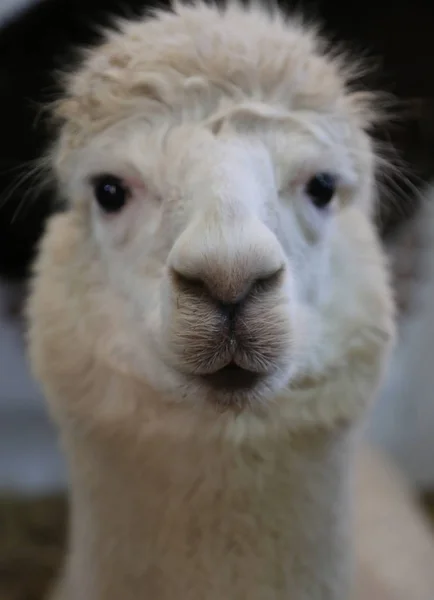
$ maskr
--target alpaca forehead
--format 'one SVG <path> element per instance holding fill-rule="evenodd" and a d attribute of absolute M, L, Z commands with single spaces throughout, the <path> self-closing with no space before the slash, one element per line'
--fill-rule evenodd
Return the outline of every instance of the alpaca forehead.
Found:
<path fill-rule="evenodd" d="M 247 97 L 292 110 L 310 110 L 350 116 L 350 96 L 345 89 L 345 78 L 337 59 L 331 60 L 319 51 L 314 36 L 297 22 L 286 22 L 276 14 L 273 18 L 259 7 L 247 9 L 233 6 L 223 11 L 208 6 L 198 5 L 193 7 L 176 6 L 174 12 L 160 13 L 149 19 L 123 25 L 120 32 L 109 34 L 106 43 L 90 52 L 81 69 L 69 79 L 66 96 L 57 104 L 57 114 L 64 122 L 69 145 L 78 146 L 87 138 L 117 120 L 141 112 L 168 118 L 176 112 L 188 120 L 210 116 L 219 109 L 222 101 L 236 103 Z"/>
<path fill-rule="evenodd" d="M 268 200 L 277 194 L 275 171 L 270 153 L 260 139 L 246 138 L 235 134 L 221 138 L 213 136 L 207 129 L 197 127 L 166 132 L 164 145 L 157 131 L 155 139 L 149 131 L 119 132 L 119 137 L 102 135 L 102 139 L 95 139 L 86 149 L 77 151 L 75 164 L 71 162 L 65 178 L 69 196 L 72 200 L 83 197 L 81 189 L 101 173 L 111 173 L 121 178 L 134 194 L 142 197 L 144 202 L 152 196 L 165 204 L 167 214 L 189 211 L 190 208 L 204 210 L 214 216 L 222 210 L 235 218 L 237 211 L 248 209 L 262 211 Z"/>
<path fill-rule="evenodd" d="M 235 186 L 238 180 L 261 182 L 269 187 L 272 181 L 280 190 L 290 184 L 301 183 L 319 171 L 330 171 L 338 175 L 342 182 L 353 186 L 357 181 L 357 153 L 354 146 L 354 139 L 346 133 L 340 122 L 332 123 L 327 117 L 315 118 L 306 115 L 301 120 L 296 114 L 276 112 L 264 105 L 266 114 L 255 112 L 258 107 L 245 104 L 241 114 L 251 120 L 242 123 L 239 129 L 228 119 L 222 131 L 214 132 L 209 122 L 190 123 L 159 121 L 152 123 L 141 115 L 136 119 L 121 121 L 97 134 L 83 147 L 70 152 L 65 162 L 59 161 L 61 178 L 65 181 L 89 179 L 102 173 L 111 173 L 127 180 L 141 180 L 157 193 L 167 193 L 167 188 L 176 187 L 188 194 L 194 188 L 210 189 L 220 179 L 223 183 L 232 179 Z"/>

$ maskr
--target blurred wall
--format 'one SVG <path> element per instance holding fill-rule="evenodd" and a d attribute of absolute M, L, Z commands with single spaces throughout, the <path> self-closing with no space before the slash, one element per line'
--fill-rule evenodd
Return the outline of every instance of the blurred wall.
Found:
<path fill-rule="evenodd" d="M 29 373 L 25 352 L 22 327 L 12 310 L 15 303 L 15 289 L 0 283 L 0 488 L 18 488 L 31 491 L 56 487 L 64 482 L 64 466 L 57 447 L 56 437 L 45 410 L 41 393 Z"/>
<path fill-rule="evenodd" d="M 17 12 L 26 6 L 32 4 L 37 4 L 35 3 L 43 0 L 0 0 L 0 22 L 13 14 Z"/>
<path fill-rule="evenodd" d="M 418 484 L 429 487 L 434 487 L 434 183 L 424 195 L 420 213 L 415 224 L 409 227 L 416 226 L 414 235 L 416 259 L 413 265 L 413 273 L 409 273 L 409 288 L 408 309 L 399 324 L 398 341 L 386 381 L 372 415 L 370 427 L 370 435 L 389 451 Z"/>

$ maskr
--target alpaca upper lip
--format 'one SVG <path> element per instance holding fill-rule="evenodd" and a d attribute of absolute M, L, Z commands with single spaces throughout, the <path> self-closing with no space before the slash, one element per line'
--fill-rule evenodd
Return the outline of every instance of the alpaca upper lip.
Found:
<path fill-rule="evenodd" d="M 262 376 L 260 373 L 245 369 L 232 362 L 215 372 L 201 376 L 209 385 L 218 390 L 226 390 L 230 391 L 237 390 L 244 390 L 254 387 Z"/>

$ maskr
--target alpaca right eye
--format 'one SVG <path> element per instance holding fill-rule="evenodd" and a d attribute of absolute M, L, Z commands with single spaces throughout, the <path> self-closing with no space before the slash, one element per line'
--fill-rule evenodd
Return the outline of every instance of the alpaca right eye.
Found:
<path fill-rule="evenodd" d="M 125 206 L 130 194 L 129 190 L 125 185 L 120 178 L 110 175 L 102 175 L 93 179 L 92 183 L 94 191 L 95 198 L 98 204 L 105 213 L 117 213 Z"/>
<path fill-rule="evenodd" d="M 335 194 L 337 184 L 336 177 L 329 173 L 325 172 L 323 173 L 319 173 L 309 180 L 305 190 L 312 202 L 317 208 L 322 209 L 326 207 L 332 200 Z"/>

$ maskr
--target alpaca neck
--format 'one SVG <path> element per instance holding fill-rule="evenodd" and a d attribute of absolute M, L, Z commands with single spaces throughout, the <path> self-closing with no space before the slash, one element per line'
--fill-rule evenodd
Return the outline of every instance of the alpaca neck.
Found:
<path fill-rule="evenodd" d="M 139 598 L 197 600 L 265 600 L 344 600 L 348 597 L 349 549 L 349 474 L 352 438 L 350 431 L 247 442 L 232 448 L 217 442 L 177 443 L 170 439 L 150 439 L 124 453 L 118 446 L 74 439 L 70 444 L 72 487 L 71 553 L 64 583 L 67 589 L 59 598 L 71 600 L 135 600 Z"/>

